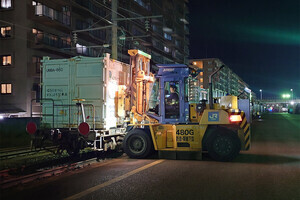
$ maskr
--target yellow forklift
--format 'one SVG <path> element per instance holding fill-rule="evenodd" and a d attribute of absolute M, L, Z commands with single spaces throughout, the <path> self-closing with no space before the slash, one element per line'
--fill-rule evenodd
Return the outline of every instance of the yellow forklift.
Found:
<path fill-rule="evenodd" d="M 150 155 L 154 151 L 158 151 L 159 157 L 165 157 L 175 159 L 188 159 L 193 158 L 201 160 L 203 151 L 207 151 L 211 158 L 218 161 L 231 161 L 239 154 L 240 150 L 249 150 L 250 146 L 250 125 L 247 121 L 246 116 L 244 111 L 238 109 L 238 101 L 236 96 L 225 96 L 221 98 L 219 104 L 213 103 L 212 90 L 212 76 L 218 72 L 222 67 L 210 76 L 209 105 L 207 105 L 206 100 L 201 100 L 197 102 L 190 101 L 191 97 L 197 91 L 191 92 L 191 85 L 197 78 L 198 73 L 196 69 L 190 68 L 185 65 L 178 64 L 164 65 L 157 65 L 158 71 L 153 82 L 145 81 L 149 79 L 146 75 L 140 72 L 135 75 L 139 77 L 130 95 L 135 95 L 139 92 L 142 101 L 141 105 L 148 105 L 138 114 L 138 109 L 133 105 L 131 121 L 127 128 L 127 132 L 123 142 L 123 148 L 126 154 L 132 158 L 144 158 Z M 134 104 L 138 105 L 136 101 Z"/>

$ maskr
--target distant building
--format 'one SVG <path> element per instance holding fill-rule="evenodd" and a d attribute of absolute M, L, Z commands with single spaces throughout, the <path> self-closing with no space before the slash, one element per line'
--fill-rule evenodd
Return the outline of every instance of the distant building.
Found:
<path fill-rule="evenodd" d="M 96 57 L 101 56 L 105 53 L 112 53 L 112 13 L 117 13 L 115 20 L 118 28 L 116 37 L 117 45 L 117 60 L 129 63 L 128 49 L 139 49 L 152 55 L 152 66 L 157 63 L 188 63 L 189 49 L 189 42 L 188 37 L 189 33 L 187 16 L 188 12 L 187 4 L 189 0 L 171 0 L 167 1 L 153 0 L 112 0 L 108 1 L 96 0 L 0 0 L 0 26 L 1 30 L 0 41 L 0 114 L 13 117 L 30 115 L 31 100 L 40 98 L 40 68 L 42 57 L 47 56 L 54 58 L 67 58 L 79 55 Z M 116 9 L 112 8 L 112 2 L 118 2 Z M 89 30 L 76 33 L 72 32 L 84 29 Z M 144 18 L 144 16 L 157 16 L 154 18 Z"/>
<path fill-rule="evenodd" d="M 235 73 L 219 59 L 217 58 L 209 58 L 205 59 L 191 59 L 189 62 L 191 66 L 197 66 L 198 68 L 203 69 L 203 73 L 200 73 L 201 79 L 199 81 L 203 83 L 199 86 L 207 91 L 209 88 L 209 76 L 221 66 L 224 65 L 226 66 L 220 71 L 216 74 L 214 75 L 213 80 L 213 96 L 215 97 L 219 97 L 229 95 L 239 96 L 241 98 L 249 98 L 249 93 L 245 92 L 245 88 L 249 88 L 249 85 L 247 84 Z M 256 95 L 253 92 L 252 95 Z"/>

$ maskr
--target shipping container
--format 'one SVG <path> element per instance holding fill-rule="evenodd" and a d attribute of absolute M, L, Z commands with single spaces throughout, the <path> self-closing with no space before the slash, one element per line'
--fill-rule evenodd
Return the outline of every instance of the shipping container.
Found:
<path fill-rule="evenodd" d="M 118 107 L 116 103 L 118 101 L 116 97 L 117 93 L 120 89 L 125 89 L 130 83 L 130 65 L 111 59 L 109 53 L 104 57 L 87 57 L 79 56 L 67 59 L 52 59 L 48 57 L 44 57 L 42 61 L 42 114 L 43 112 L 42 124 L 50 128 L 77 128 L 82 121 L 86 121 L 90 126 L 98 130 L 107 130 L 122 124 L 125 117 L 125 110 L 124 106 Z M 75 103 L 81 103 L 86 106 L 80 108 L 80 104 Z"/>

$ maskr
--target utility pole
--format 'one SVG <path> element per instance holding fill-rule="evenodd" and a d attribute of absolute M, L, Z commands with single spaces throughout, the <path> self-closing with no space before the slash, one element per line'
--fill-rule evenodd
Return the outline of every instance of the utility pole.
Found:
<path fill-rule="evenodd" d="M 116 60 L 118 59 L 118 39 L 117 32 L 118 28 L 117 21 L 117 14 L 118 0 L 113 0 L 111 1 L 112 17 L 112 24 L 113 22 L 112 29 L 112 58 Z"/>

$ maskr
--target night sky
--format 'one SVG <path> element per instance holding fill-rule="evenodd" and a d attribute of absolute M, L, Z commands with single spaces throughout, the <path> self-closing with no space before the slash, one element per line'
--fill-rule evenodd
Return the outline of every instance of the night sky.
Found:
<path fill-rule="evenodd" d="M 259 89 L 263 89 L 263 98 L 279 97 L 284 93 L 289 93 L 291 88 L 294 90 L 294 97 L 300 97 L 300 0 L 263 0 L 259 1 L 255 0 L 189 0 L 190 40 L 190 58 L 219 58 L 245 81 L 256 94 L 259 99 Z"/>

